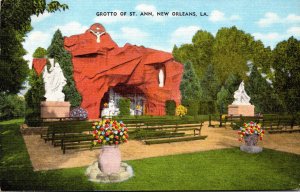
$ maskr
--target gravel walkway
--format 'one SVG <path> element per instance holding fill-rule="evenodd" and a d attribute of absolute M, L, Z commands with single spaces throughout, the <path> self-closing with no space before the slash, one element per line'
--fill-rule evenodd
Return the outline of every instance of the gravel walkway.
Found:
<path fill-rule="evenodd" d="M 204 140 L 193 141 L 150 145 L 146 145 L 139 141 L 130 141 L 126 144 L 120 145 L 122 160 L 130 160 L 169 155 L 211 150 L 226 148 L 237 147 L 242 144 L 236 140 L 238 139 L 237 131 L 234 131 L 229 128 L 208 128 L 207 121 L 202 128 L 202 135 L 208 135 L 208 137 Z M 35 171 L 77 167 L 88 166 L 96 160 L 99 154 L 100 149 L 79 151 L 77 150 L 72 150 L 66 151 L 66 154 L 62 154 L 60 147 L 53 147 L 49 142 L 44 144 L 44 140 L 38 135 L 24 135 L 23 137 L 33 166 Z M 266 134 L 263 141 L 259 141 L 259 146 L 272 149 L 298 154 L 300 155 L 300 133 L 284 133 L 282 134 Z"/>

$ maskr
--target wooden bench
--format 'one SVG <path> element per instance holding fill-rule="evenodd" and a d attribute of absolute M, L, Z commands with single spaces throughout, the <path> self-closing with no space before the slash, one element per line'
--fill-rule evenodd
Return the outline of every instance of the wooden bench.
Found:
<path fill-rule="evenodd" d="M 70 122 L 65 121 L 63 122 L 58 122 L 49 124 L 47 132 L 45 134 L 41 134 L 41 139 L 42 137 L 45 141 L 45 142 L 49 141 L 56 146 L 56 143 L 64 138 L 71 137 L 69 138 L 75 137 L 79 137 L 85 134 L 82 132 L 91 131 L 92 123 L 93 122 L 83 121 L 68 121 Z"/>
<path fill-rule="evenodd" d="M 179 124 L 168 125 L 164 124 L 160 125 L 147 125 L 147 129 L 154 130 L 158 130 L 169 131 L 169 134 L 167 134 L 151 138 L 148 138 L 142 141 L 146 144 L 165 143 L 184 141 L 195 140 L 204 139 L 208 136 L 201 136 L 201 131 L 203 124 L 202 122 L 194 123 L 195 122 L 191 123 Z M 186 134 L 186 131 L 193 131 L 193 134 Z"/>

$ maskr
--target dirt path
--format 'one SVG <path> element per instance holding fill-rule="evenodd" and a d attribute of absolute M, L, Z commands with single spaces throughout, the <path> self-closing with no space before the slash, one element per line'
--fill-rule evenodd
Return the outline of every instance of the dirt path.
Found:
<path fill-rule="evenodd" d="M 234 131 L 228 128 L 208 128 L 208 124 L 206 122 L 202 129 L 202 135 L 208 135 L 208 137 L 204 140 L 193 141 L 150 145 L 146 145 L 138 141 L 130 141 L 126 144 L 120 146 L 122 156 L 122 160 L 130 160 L 169 155 L 195 152 L 234 147 L 238 147 L 242 144 L 237 141 L 238 136 L 236 131 Z M 86 166 L 87 166 L 96 160 L 100 150 L 100 149 L 79 151 L 75 150 L 70 150 L 63 154 L 59 147 L 53 147 L 50 143 L 46 143 L 37 135 L 25 135 L 23 136 L 34 170 L 45 170 Z M 298 154 L 300 155 L 300 133 L 289 134 L 288 132 L 283 134 L 266 134 L 263 141 L 258 143 L 261 147 Z"/>

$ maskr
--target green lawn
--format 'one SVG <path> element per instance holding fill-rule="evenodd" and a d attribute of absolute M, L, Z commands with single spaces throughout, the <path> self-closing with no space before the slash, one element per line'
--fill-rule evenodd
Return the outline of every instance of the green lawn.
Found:
<path fill-rule="evenodd" d="M 111 184 L 100 184 L 89 182 L 84 175 L 86 167 L 65 169 L 50 171 L 33 172 L 32 166 L 23 140 L 19 132 L 19 125 L 23 120 L 15 120 L 13 121 L 0 123 L 1 143 L 1 189 L 4 190 L 160 190 L 244 190 L 287 190 L 299 188 L 300 180 L 300 156 L 271 150 L 265 150 L 259 154 L 247 154 L 242 152 L 237 148 L 211 151 L 180 155 L 169 156 L 140 160 L 126 161 L 133 167 L 135 176 L 126 182 Z"/>

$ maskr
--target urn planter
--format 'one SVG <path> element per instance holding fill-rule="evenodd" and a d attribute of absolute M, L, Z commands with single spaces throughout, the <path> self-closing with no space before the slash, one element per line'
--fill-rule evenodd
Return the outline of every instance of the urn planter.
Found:
<path fill-rule="evenodd" d="M 102 146 L 100 150 L 101 150 L 98 161 L 98 164 L 99 168 L 103 173 L 108 174 L 118 173 L 120 171 L 121 163 L 121 154 L 118 146 L 116 145 L 108 145 L 106 146 Z"/>
<path fill-rule="evenodd" d="M 258 153 L 262 152 L 262 148 L 258 146 L 256 146 L 258 142 L 259 138 L 259 135 L 255 134 L 251 134 L 253 135 L 249 135 L 245 136 L 244 141 L 245 141 L 245 145 L 240 146 L 240 150 L 241 150 L 248 153 Z"/>

